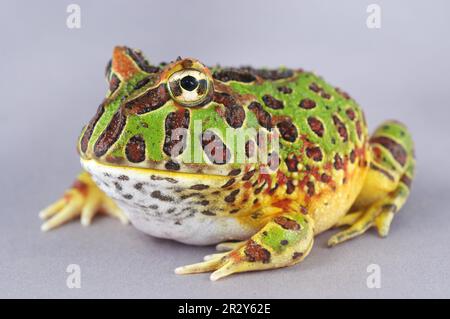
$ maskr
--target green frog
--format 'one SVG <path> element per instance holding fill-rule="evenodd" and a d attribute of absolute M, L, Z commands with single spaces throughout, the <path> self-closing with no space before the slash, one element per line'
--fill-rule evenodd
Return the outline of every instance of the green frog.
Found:
<path fill-rule="evenodd" d="M 77 146 L 83 171 L 61 199 L 42 211 L 39 216 L 46 220 L 41 229 L 47 231 L 80 216 L 82 225 L 89 225 L 96 213 L 104 213 L 115 217 L 125 223 L 129 221 L 138 229 L 155 237 L 166 238 L 193 245 L 217 244 L 219 252 L 206 256 L 202 262 L 177 268 L 176 274 L 212 272 L 210 279 L 216 280 L 234 273 L 278 268 L 297 264 L 305 258 L 312 248 L 315 235 L 333 227 L 345 227 L 329 239 L 329 245 L 333 246 L 360 235 L 373 226 L 381 236 L 386 236 L 394 216 L 404 204 L 409 195 L 415 164 L 412 138 L 406 127 L 398 121 L 385 121 L 369 137 L 364 114 L 353 98 L 341 89 L 332 86 L 313 73 L 298 69 L 260 69 L 249 67 L 208 67 L 193 58 L 178 58 L 170 63 L 151 64 L 139 50 L 118 46 L 105 70 L 110 89 L 93 117 L 82 130 Z"/>

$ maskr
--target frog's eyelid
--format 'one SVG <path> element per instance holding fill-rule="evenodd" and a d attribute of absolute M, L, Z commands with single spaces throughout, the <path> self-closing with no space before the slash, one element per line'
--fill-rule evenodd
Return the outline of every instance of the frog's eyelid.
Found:
<path fill-rule="evenodd" d="M 168 84 L 169 92 L 172 98 L 177 102 L 185 106 L 194 106 L 203 102 L 207 98 L 210 88 L 210 84 L 208 80 L 208 76 L 202 72 L 198 70 L 194 69 L 185 69 L 174 73 L 170 76 L 168 80 Z M 180 81 L 187 76 L 192 76 L 197 80 L 199 84 L 196 89 L 190 91 L 185 89 L 180 85 Z M 199 91 L 198 88 L 201 82 L 205 89 Z"/>

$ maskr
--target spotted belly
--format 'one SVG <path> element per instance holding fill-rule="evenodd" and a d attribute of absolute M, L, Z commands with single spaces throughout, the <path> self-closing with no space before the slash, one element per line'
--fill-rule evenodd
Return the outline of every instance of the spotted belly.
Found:
<path fill-rule="evenodd" d="M 99 163 L 94 160 L 81 160 L 82 165 L 86 171 L 90 173 L 95 182 L 127 215 L 133 225 L 138 229 L 152 236 L 170 239 L 189 244 L 198 245 L 206 245 L 231 240 L 241 240 L 249 238 L 258 229 L 242 223 L 232 216 L 223 212 L 225 208 L 219 205 L 222 201 L 217 198 L 221 195 L 217 191 L 226 181 L 225 177 L 221 176 L 185 174 L 154 170 L 114 166 Z"/>

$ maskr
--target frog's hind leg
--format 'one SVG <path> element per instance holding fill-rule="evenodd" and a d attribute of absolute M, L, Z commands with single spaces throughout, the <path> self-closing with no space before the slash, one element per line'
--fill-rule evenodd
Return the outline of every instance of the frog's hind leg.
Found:
<path fill-rule="evenodd" d="M 46 221 L 41 228 L 43 232 L 57 227 L 81 215 L 81 223 L 86 226 L 90 224 L 93 218 L 97 213 L 102 212 L 119 219 L 125 224 L 129 221 L 127 218 L 114 202 L 103 193 L 92 180 L 90 176 L 87 172 L 82 172 L 77 178 L 72 187 L 66 191 L 63 197 L 40 212 L 39 216 Z"/>
<path fill-rule="evenodd" d="M 350 212 L 339 220 L 335 226 L 350 225 L 347 229 L 336 234 L 330 238 L 328 245 L 333 246 L 362 234 L 371 227 L 376 227 L 380 236 L 387 236 L 392 221 L 394 216 L 404 204 L 409 196 L 411 183 L 413 177 L 415 165 L 413 150 L 413 142 L 411 136 L 404 125 L 395 121 L 390 121 L 381 125 L 370 139 L 371 153 L 371 165 L 364 185 Z"/>
<path fill-rule="evenodd" d="M 299 212 L 286 212 L 272 218 L 264 227 L 247 241 L 243 242 L 235 243 L 235 246 L 227 244 L 218 246 L 225 248 L 235 247 L 229 252 L 210 255 L 205 257 L 205 261 L 196 264 L 180 267 L 174 271 L 178 274 L 188 274 L 214 271 L 210 276 L 211 280 L 216 280 L 234 273 L 278 268 L 293 265 L 303 260 L 312 248 L 313 242 L 313 221 L 310 217 Z"/>

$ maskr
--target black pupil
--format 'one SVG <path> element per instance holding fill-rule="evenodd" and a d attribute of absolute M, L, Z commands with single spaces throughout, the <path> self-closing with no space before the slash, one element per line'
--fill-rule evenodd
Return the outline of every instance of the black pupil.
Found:
<path fill-rule="evenodd" d="M 182 88 L 189 91 L 193 91 L 198 85 L 198 83 L 197 79 L 192 76 L 189 75 L 182 78 L 180 83 Z"/>

